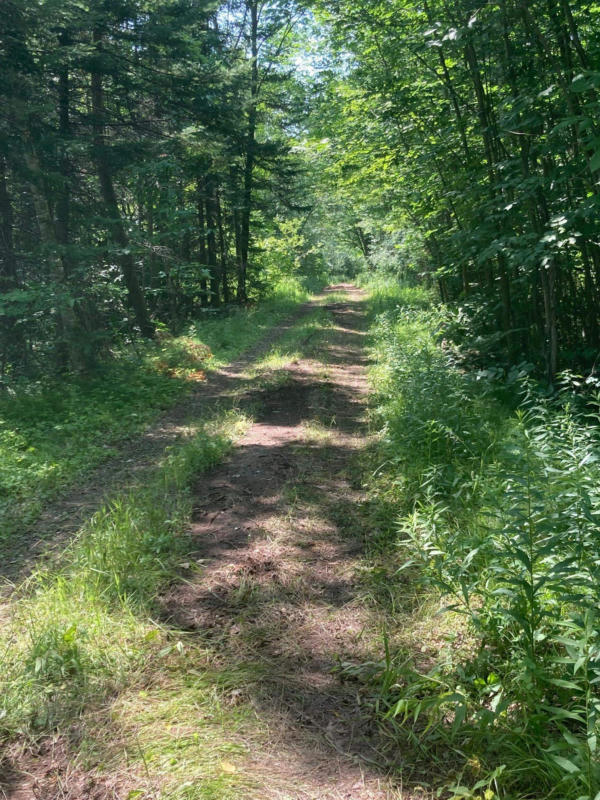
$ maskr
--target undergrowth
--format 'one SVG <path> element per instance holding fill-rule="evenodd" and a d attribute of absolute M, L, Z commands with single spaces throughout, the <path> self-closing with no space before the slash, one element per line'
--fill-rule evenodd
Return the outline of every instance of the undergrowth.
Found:
<path fill-rule="evenodd" d="M 60 381 L 29 382 L 0 391 L 0 542 L 8 543 L 15 531 L 33 522 L 45 502 L 116 451 L 115 446 L 125 439 L 138 433 L 165 409 L 184 396 L 196 381 L 204 380 L 206 371 L 226 363 L 257 342 L 265 333 L 308 297 L 306 293 L 295 281 L 286 281 L 276 287 L 271 297 L 255 307 L 219 312 L 209 311 L 193 325 L 187 336 L 173 338 L 166 332 L 159 332 L 157 342 L 138 350 L 120 353 L 93 375 L 65 379 Z"/>
<path fill-rule="evenodd" d="M 246 423 L 240 412 L 228 412 L 190 432 L 186 440 L 172 447 L 149 481 L 134 492 L 116 497 L 91 519 L 50 568 L 38 570 L 20 588 L 7 611 L 0 662 L 0 740 L 7 748 L 50 736 L 71 742 L 76 731 L 78 763 L 87 760 L 86 768 L 122 760 L 123 750 L 128 750 L 130 797 L 150 797 L 160 788 L 162 797 L 203 798 L 236 796 L 237 774 L 230 762 L 241 749 L 234 742 L 215 735 L 215 730 L 228 729 L 232 735 L 243 721 L 241 712 L 226 710 L 220 687 L 227 683 L 227 670 L 217 671 L 199 645 L 181 641 L 181 635 L 160 624 L 160 595 L 168 584 L 186 570 L 199 568 L 185 560 L 190 547 L 187 533 L 192 501 L 189 489 L 193 477 L 221 460 Z M 152 699 L 152 714 L 160 714 L 161 726 L 183 724 L 186 736 L 156 738 L 146 697 Z M 177 769 L 185 748 L 194 754 L 189 764 Z"/>
<path fill-rule="evenodd" d="M 422 782 L 427 775 L 441 798 L 600 800 L 600 764 L 597 748 L 600 706 L 600 640 L 598 612 L 600 597 L 600 448 L 597 401 L 574 394 L 572 377 L 555 397 L 547 398 L 516 371 L 500 383 L 489 374 L 465 371 L 443 335 L 453 313 L 427 303 L 419 290 L 378 287 L 373 297 L 374 422 L 382 438 L 371 480 L 373 515 L 382 517 L 372 548 L 386 554 L 385 577 L 374 575 L 374 583 L 388 582 L 392 598 L 407 582 L 421 586 L 421 608 L 428 607 L 430 642 L 421 648 L 402 647 L 396 652 L 388 641 L 382 663 L 349 670 L 370 687 L 373 705 L 391 743 L 413 748 L 413 774 Z M 405 627 L 412 611 L 395 603 L 391 614 Z"/>

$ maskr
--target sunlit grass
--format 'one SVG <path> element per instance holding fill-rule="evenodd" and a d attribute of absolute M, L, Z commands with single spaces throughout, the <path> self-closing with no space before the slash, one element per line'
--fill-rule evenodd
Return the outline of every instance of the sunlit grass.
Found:
<path fill-rule="evenodd" d="M 309 294 L 297 281 L 290 279 L 281 282 L 275 288 L 269 299 L 247 308 L 232 308 L 225 312 L 207 310 L 193 326 L 194 336 L 211 350 L 213 356 L 211 362 L 211 368 L 222 366 L 237 357 L 244 350 L 256 343 L 266 332 L 289 314 L 300 304 L 309 300 Z"/>
<path fill-rule="evenodd" d="M 326 312 L 321 308 L 317 308 L 309 313 L 281 336 L 264 357 L 253 363 L 249 375 L 256 375 L 264 371 L 281 369 L 292 361 L 308 357 L 314 349 L 316 335 L 331 325 L 331 321 Z"/>
<path fill-rule="evenodd" d="M 71 758 L 74 765 L 102 775 L 112 770 L 123 771 L 123 753 L 127 753 L 126 787 L 149 798 L 159 787 L 163 798 L 234 798 L 239 789 L 238 757 L 246 751 L 236 736 L 241 726 L 252 721 L 249 708 L 238 708 L 232 690 L 241 683 L 255 680 L 254 675 L 222 669 L 209 651 L 156 621 L 160 591 L 191 566 L 185 559 L 190 546 L 186 532 L 191 511 L 190 480 L 222 459 L 247 424 L 240 412 L 226 412 L 190 431 L 188 437 L 173 447 L 148 481 L 134 492 L 116 497 L 89 521 L 52 567 L 36 572 L 16 593 L 6 616 L 1 659 L 0 740 L 26 742 L 50 735 L 67 737 L 76 720 L 83 741 Z"/>

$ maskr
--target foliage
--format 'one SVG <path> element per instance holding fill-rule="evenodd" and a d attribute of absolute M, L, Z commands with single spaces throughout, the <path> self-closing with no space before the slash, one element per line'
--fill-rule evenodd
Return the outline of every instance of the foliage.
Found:
<path fill-rule="evenodd" d="M 255 0 L 218 4 L 133 0 L 122 3 L 43 0 L 33 6 L 22 0 L 10 0 L 0 25 L 2 82 L 0 100 L 7 111 L 0 123 L 0 379 L 11 386 L 17 378 L 91 372 L 101 364 L 112 346 L 120 347 L 165 326 L 180 334 L 204 310 L 266 296 L 280 276 L 292 273 L 292 263 L 270 271 L 259 253 L 261 242 L 271 243 L 278 231 L 295 227 L 303 209 L 297 194 L 301 158 L 291 152 L 292 128 L 304 116 L 302 90 L 289 70 L 295 27 L 304 13 L 291 1 L 259 7 Z M 285 94 L 297 95 L 297 104 L 286 102 Z"/>
<path fill-rule="evenodd" d="M 396 241 L 414 232 L 413 255 L 417 274 L 429 275 L 444 302 L 458 300 L 470 308 L 479 335 L 498 334 L 493 350 L 504 365 L 533 360 L 552 382 L 560 369 L 594 368 L 599 345 L 598 167 L 598 56 L 600 48 L 597 5 L 571 0 L 503 0 L 493 3 L 393 0 L 367 0 L 333 3 L 322 0 L 317 7 L 340 62 L 321 77 L 327 107 L 319 133 L 329 139 L 329 162 L 340 192 L 360 221 L 367 260 L 374 260 L 369 242 L 388 231 Z"/>
<path fill-rule="evenodd" d="M 377 473 L 394 485 L 401 581 L 406 571 L 442 596 L 447 615 L 462 614 L 477 644 L 469 653 L 446 647 L 435 665 L 423 671 L 405 659 L 398 665 L 390 654 L 378 668 L 366 671 L 382 721 L 393 737 L 410 737 L 433 754 L 446 747 L 484 764 L 488 776 L 454 789 L 455 797 L 470 797 L 489 789 L 497 797 L 595 798 L 600 790 L 600 765 L 597 755 L 600 667 L 597 617 L 600 507 L 600 465 L 596 404 L 574 394 L 572 377 L 556 397 L 544 399 L 524 377 L 507 387 L 522 397 L 516 411 L 506 401 L 506 383 L 499 387 L 496 374 L 467 372 L 458 365 L 442 334 L 451 312 L 403 306 L 378 315 L 373 331 L 378 362 L 373 371 L 380 405 L 376 412 L 382 436 L 382 463 Z"/>

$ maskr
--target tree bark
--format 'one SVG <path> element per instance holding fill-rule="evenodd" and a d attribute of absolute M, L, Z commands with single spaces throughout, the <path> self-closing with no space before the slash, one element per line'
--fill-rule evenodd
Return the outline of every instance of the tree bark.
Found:
<path fill-rule="evenodd" d="M 210 300 L 211 306 L 216 307 L 220 306 L 220 278 L 217 257 L 217 250 L 216 229 L 217 225 L 214 181 L 211 175 L 207 181 L 206 204 L 207 246 L 208 263 L 210 271 Z"/>
<path fill-rule="evenodd" d="M 246 147 L 243 184 L 243 204 L 241 212 L 240 233 L 240 258 L 238 269 L 237 299 L 240 304 L 247 301 L 247 280 L 248 258 L 250 238 L 250 221 L 251 217 L 256 138 L 257 107 L 259 88 L 258 59 L 258 0 L 249 0 L 250 18 L 251 64 L 250 93 L 250 102 L 246 138 Z"/>
<path fill-rule="evenodd" d="M 0 266 L 0 291 L 5 291 L 15 286 L 17 281 L 17 262 L 14 247 L 13 229 L 14 221 L 12 205 L 7 183 L 6 172 L 6 163 L 4 157 L 0 157 L 0 255 L 1 259 Z"/>
<path fill-rule="evenodd" d="M 220 268 L 222 284 L 223 299 L 226 304 L 230 302 L 228 279 L 228 267 L 227 250 L 225 238 L 220 194 L 217 189 L 215 198 L 216 202 L 216 215 L 218 232 L 220 261 Z"/>
<path fill-rule="evenodd" d="M 207 267 L 206 236 L 205 214 L 204 207 L 204 192 L 201 178 L 196 178 L 196 202 L 199 234 L 198 239 L 198 249 L 201 268 L 203 272 L 200 278 L 200 298 L 201 306 L 206 306 L 208 303 L 208 286 L 204 271 Z"/>
<path fill-rule="evenodd" d="M 65 275 L 69 274 L 71 270 L 70 258 L 67 249 L 70 243 L 70 188 L 71 172 L 68 151 L 68 143 L 71 136 L 70 111 L 70 81 L 68 64 L 65 59 L 60 66 L 58 74 L 59 148 L 59 167 L 61 178 L 57 193 L 55 230 L 57 241 L 61 249 L 61 258 Z M 58 38 L 62 47 L 68 46 L 69 42 L 68 35 L 64 30 Z"/>
<path fill-rule="evenodd" d="M 106 146 L 104 94 L 101 74 L 97 65 L 91 73 L 91 88 L 93 143 L 94 158 L 102 196 L 109 220 L 110 235 L 121 251 L 119 259 L 128 295 L 128 301 L 133 311 L 142 335 L 147 338 L 154 338 L 155 329 L 150 318 L 143 293 L 139 283 L 135 261 L 129 249 L 129 240 L 122 219 L 114 187 L 108 151 Z M 98 31 L 94 31 L 93 40 L 98 56 L 102 51 L 102 37 Z"/>

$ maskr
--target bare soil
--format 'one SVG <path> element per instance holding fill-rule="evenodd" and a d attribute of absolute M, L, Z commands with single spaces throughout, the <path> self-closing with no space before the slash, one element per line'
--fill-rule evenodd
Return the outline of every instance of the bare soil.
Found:
<path fill-rule="evenodd" d="M 205 382 L 195 382 L 191 393 L 172 407 L 140 435 L 121 443 L 116 454 L 98 466 L 83 480 L 47 505 L 35 523 L 23 529 L 11 539 L 9 552 L 4 552 L 0 565 L 0 592 L 5 595 L 38 564 L 41 557 L 52 557 L 95 511 L 117 492 L 139 484 L 148 470 L 154 468 L 167 448 L 172 445 L 184 434 L 190 422 L 207 416 L 212 408 L 224 403 L 231 394 L 243 388 L 246 381 L 245 370 L 255 361 L 268 352 L 269 348 L 303 317 L 318 307 L 320 299 L 300 305 L 298 310 L 273 329 L 255 345 L 242 354 L 240 358 L 225 367 L 209 372 Z"/>

